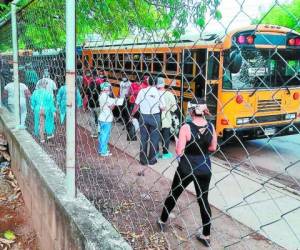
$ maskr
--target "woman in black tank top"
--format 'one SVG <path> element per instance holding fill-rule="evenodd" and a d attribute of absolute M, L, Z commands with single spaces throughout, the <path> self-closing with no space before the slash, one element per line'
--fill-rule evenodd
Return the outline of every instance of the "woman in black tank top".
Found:
<path fill-rule="evenodd" d="M 198 202 L 203 225 L 203 229 L 202 233 L 196 233 L 197 239 L 204 245 L 210 247 L 211 210 L 208 201 L 209 184 L 211 179 L 211 164 L 209 156 L 209 152 L 215 151 L 217 147 L 217 138 L 214 126 L 206 121 L 205 116 L 208 112 L 204 99 L 196 98 L 189 104 L 189 108 L 192 118 L 192 122 L 187 123 L 182 126 L 179 133 L 179 138 L 176 143 L 176 153 L 179 159 L 180 157 L 179 165 L 175 174 L 170 192 L 165 201 L 162 213 L 160 218 L 157 222 L 159 227 L 163 232 L 170 213 L 175 206 L 177 200 L 181 194 L 190 183 L 193 182 L 195 187 Z"/>

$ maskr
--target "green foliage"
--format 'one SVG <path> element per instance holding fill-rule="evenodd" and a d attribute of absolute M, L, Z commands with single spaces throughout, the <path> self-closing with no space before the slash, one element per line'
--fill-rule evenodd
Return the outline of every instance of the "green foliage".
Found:
<path fill-rule="evenodd" d="M 113 40 L 123 38 L 132 35 L 150 33 L 148 34 L 158 33 L 162 35 L 166 38 L 178 38 L 185 33 L 187 25 L 192 22 L 201 29 L 205 27 L 205 16 L 208 10 L 212 16 L 219 20 L 222 17 L 220 12 L 216 10 L 220 0 L 187 1 L 179 0 L 82 0 L 76 0 L 77 44 L 82 44 L 88 35 L 95 34 L 99 35 L 106 40 Z M 19 48 L 26 48 L 41 49 L 48 48 L 61 48 L 65 47 L 65 1 L 59 0 L 39 0 L 31 3 L 18 14 L 18 22 Z M 22 0 L 21 4 L 27 4 L 30 0 Z M 0 45 L 0 51 L 3 46 Z"/>
<path fill-rule="evenodd" d="M 277 4 L 271 8 L 268 12 L 264 13 L 261 14 L 261 17 L 254 20 L 253 23 L 257 24 L 258 23 L 271 24 L 278 25 L 290 28 L 300 32 L 300 0 L 293 0 L 292 2 L 285 4 L 277 5 L 279 4 Z"/>

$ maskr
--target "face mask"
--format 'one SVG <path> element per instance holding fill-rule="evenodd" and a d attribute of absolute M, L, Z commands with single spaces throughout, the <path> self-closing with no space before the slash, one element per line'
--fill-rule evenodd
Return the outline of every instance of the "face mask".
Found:
<path fill-rule="evenodd" d="M 105 76 L 101 74 L 100 73 L 100 77 L 103 78 Z"/>
<path fill-rule="evenodd" d="M 122 81 L 126 82 L 128 79 L 126 78 L 122 78 Z"/>

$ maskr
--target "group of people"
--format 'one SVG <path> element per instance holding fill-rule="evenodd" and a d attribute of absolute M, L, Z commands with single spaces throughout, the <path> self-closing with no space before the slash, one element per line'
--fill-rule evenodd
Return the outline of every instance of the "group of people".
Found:
<path fill-rule="evenodd" d="M 196 234 L 196 238 L 206 247 L 210 247 L 211 211 L 208 199 L 209 186 L 211 178 L 211 165 L 209 154 L 217 149 L 217 136 L 213 124 L 207 121 L 205 117 L 209 112 L 204 98 L 195 98 L 188 103 L 188 114 L 191 119 L 180 127 L 178 139 L 174 134 L 176 145 L 176 157 L 179 163 L 173 179 L 171 189 L 165 201 L 161 215 L 157 222 L 160 230 L 164 231 L 166 227 L 166 223 L 172 210 L 175 206 L 177 200 L 186 187 L 192 182 L 194 183 L 201 216 L 203 225 L 203 231 Z M 168 159 L 173 157 L 169 149 L 171 135 L 172 115 L 177 109 L 177 102 L 173 93 L 165 87 L 165 83 L 163 78 L 159 77 L 155 79 L 150 76 L 144 76 L 142 83 L 130 83 L 124 75 L 120 84 L 120 95 L 129 101 L 127 107 L 124 105 L 129 111 L 129 118 L 126 119 L 128 112 L 125 112 L 125 120 L 128 125 L 139 112 L 140 140 L 140 161 L 141 165 L 154 165 L 158 158 Z M 162 155 L 159 149 L 159 141 L 162 141 Z M 144 175 L 145 168 L 139 175 Z"/>
<path fill-rule="evenodd" d="M 46 139 L 50 139 L 54 137 L 55 129 L 55 122 L 56 112 L 58 108 L 60 124 L 64 124 L 66 114 L 67 96 L 66 87 L 64 83 L 57 91 L 57 84 L 50 77 L 49 73 L 46 69 L 41 79 L 39 79 L 36 73 L 32 68 L 28 71 L 23 72 L 19 75 L 20 105 L 20 128 L 26 128 L 27 108 L 27 104 L 29 104 L 33 113 L 34 121 L 34 133 L 39 139 L 41 143 L 45 143 Z M 14 112 L 14 82 L 10 82 L 4 86 L 4 96 L 7 96 L 7 106 L 10 111 Z M 82 106 L 82 100 L 78 88 L 76 91 L 76 105 L 78 108 Z"/>
<path fill-rule="evenodd" d="M 209 154 L 217 149 L 217 138 L 214 126 L 204 118 L 209 112 L 204 99 L 196 98 L 188 103 L 188 113 L 191 119 L 180 128 L 178 137 L 171 133 L 172 121 L 172 115 L 178 109 L 175 95 L 166 87 L 164 78 L 160 77 L 155 78 L 149 75 L 144 75 L 142 81 L 136 80 L 131 82 L 124 72 L 122 76 L 119 92 L 117 98 L 112 92 L 112 88 L 103 70 L 88 70 L 81 79 L 77 79 L 76 100 L 77 109 L 81 107 L 89 111 L 90 121 L 92 129 L 92 137 L 98 136 L 98 151 L 101 157 L 108 157 L 112 155 L 109 149 L 109 143 L 114 117 L 118 115 L 128 134 L 127 141 L 137 140 L 137 127 L 140 133 L 140 150 L 139 159 L 142 166 L 155 165 L 158 159 L 169 159 L 174 157 L 169 149 L 170 140 L 173 135 L 176 143 L 176 157 L 178 165 L 172 184 L 171 189 L 165 201 L 161 215 L 156 223 L 163 232 L 166 228 L 166 223 L 172 210 L 175 206 L 177 200 L 186 187 L 192 182 L 194 183 L 203 224 L 203 231 L 195 236 L 204 246 L 210 246 L 211 211 L 208 199 L 209 186 L 211 178 L 211 165 Z M 29 84 L 20 83 L 20 99 L 21 127 L 25 127 L 27 111 L 27 99 L 31 98 L 29 104 L 34 114 L 34 134 L 39 137 L 41 142 L 45 142 L 45 135 L 49 138 L 53 137 L 55 132 L 55 122 L 56 110 L 59 109 L 59 119 L 61 124 L 65 122 L 67 97 L 66 85 L 62 85 L 57 92 L 57 85 L 49 76 L 46 70 L 43 76 L 39 81 L 33 72 L 26 73 L 27 80 L 21 75 L 20 82 L 35 78 L 35 80 Z M 14 83 L 9 83 L 4 87 L 8 98 L 8 108 L 14 112 Z M 148 167 L 144 167 L 137 175 L 143 176 Z M 31 96 L 30 89 L 34 90 Z M 163 146 L 159 147 L 160 141 Z"/>

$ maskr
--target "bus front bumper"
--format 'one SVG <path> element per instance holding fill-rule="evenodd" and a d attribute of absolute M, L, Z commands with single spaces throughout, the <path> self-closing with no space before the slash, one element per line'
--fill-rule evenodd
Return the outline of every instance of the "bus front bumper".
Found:
<path fill-rule="evenodd" d="M 288 135 L 299 134 L 300 128 L 300 122 L 297 121 L 290 124 L 267 125 L 263 125 L 259 127 L 242 127 L 233 129 L 229 128 L 224 129 L 223 134 L 223 140 L 225 140 L 231 138 L 238 137 L 242 139 L 256 139 L 261 138 L 274 137 Z"/>

